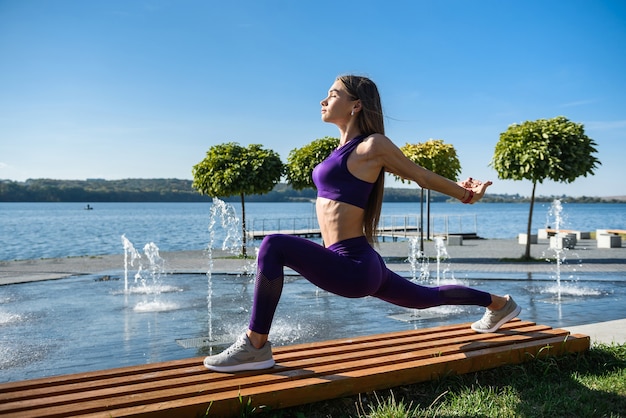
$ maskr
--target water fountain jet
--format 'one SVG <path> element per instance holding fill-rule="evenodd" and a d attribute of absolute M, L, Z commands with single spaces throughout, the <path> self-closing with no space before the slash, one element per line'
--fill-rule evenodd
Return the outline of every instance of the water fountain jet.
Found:
<path fill-rule="evenodd" d="M 429 259 L 423 252 L 419 250 L 419 239 L 416 237 L 409 240 L 409 251 L 408 260 L 411 265 L 411 280 L 417 283 L 426 283 L 428 286 L 431 276 Z M 406 322 L 414 322 L 426 319 L 431 319 L 447 317 L 458 314 L 464 311 L 464 307 L 454 306 L 441 306 L 424 309 L 407 309 L 407 312 L 389 316 L 394 319 Z M 441 285 L 442 279 L 453 283 L 457 282 L 450 270 L 449 264 L 442 268 L 442 263 L 449 258 L 443 237 L 435 237 L 434 242 L 436 253 L 436 257 L 435 286 Z M 446 277 L 450 274 L 450 278 Z"/>
<path fill-rule="evenodd" d="M 125 234 L 121 236 L 124 250 L 124 294 L 128 294 L 128 279 L 129 265 L 133 267 L 135 260 L 141 259 L 141 256 L 130 241 L 126 238 Z"/>
<path fill-rule="evenodd" d="M 420 243 L 420 237 L 411 237 L 409 240 L 409 251 L 408 260 L 411 266 L 411 277 L 413 281 L 419 280 L 422 281 L 426 281 L 430 277 L 429 264 L 429 258 L 419 249 Z"/>
<path fill-rule="evenodd" d="M 214 345 L 217 341 L 214 335 L 213 324 L 213 271 L 214 267 L 213 258 L 213 250 L 216 239 L 217 229 L 221 227 L 221 231 L 226 233 L 221 245 L 222 251 L 226 251 L 232 254 L 237 254 L 241 246 L 241 235 L 239 232 L 239 219 L 236 214 L 233 206 L 217 198 L 213 198 L 212 205 L 210 211 L 210 218 L 208 227 L 209 233 L 209 241 L 206 249 L 206 253 L 208 261 L 208 268 L 206 273 L 207 281 L 207 294 L 206 298 L 207 304 L 207 336 L 187 339 L 177 339 L 176 342 L 184 348 L 199 348 L 208 347 L 211 354 Z"/>
<path fill-rule="evenodd" d="M 122 241 L 124 248 L 124 287 L 123 294 L 127 297 L 131 294 L 135 294 L 152 295 L 154 299 L 141 301 L 134 306 L 133 310 L 137 312 L 152 312 L 173 310 L 179 307 L 175 304 L 161 301 L 159 296 L 163 293 L 176 292 L 182 290 L 176 287 L 162 284 L 162 278 L 165 274 L 165 260 L 159 256 L 159 249 L 153 241 L 144 246 L 143 251 L 148 263 L 146 267 L 142 262 L 143 257 L 135 248 L 132 242 L 122 235 Z M 130 287 L 128 278 L 130 267 L 134 267 L 135 263 L 138 264 L 136 273 L 134 275 L 134 282 L 137 286 Z"/>
<path fill-rule="evenodd" d="M 555 296 L 553 302 L 560 303 L 566 300 L 564 298 L 577 298 L 587 296 L 599 296 L 602 292 L 594 289 L 576 286 L 571 284 L 564 285 L 562 278 L 564 272 L 563 268 L 568 257 L 568 252 L 574 248 L 576 241 L 574 234 L 565 234 L 563 230 L 567 217 L 563 210 L 563 205 L 560 199 L 554 199 L 547 214 L 547 225 L 554 225 L 555 234 L 550 239 L 550 249 L 554 251 L 554 259 L 555 263 L 554 276 L 555 284 L 540 291 L 541 293 Z M 553 260 L 550 258 L 546 257 L 549 262 Z"/>

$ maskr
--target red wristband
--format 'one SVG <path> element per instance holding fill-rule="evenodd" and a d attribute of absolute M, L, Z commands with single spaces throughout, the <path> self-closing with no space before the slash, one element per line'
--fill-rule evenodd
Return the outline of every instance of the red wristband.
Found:
<path fill-rule="evenodd" d="M 462 200 L 462 203 L 467 204 L 471 202 L 474 196 L 474 192 L 472 190 L 468 190 L 469 192 L 469 196 L 464 200 Z"/>

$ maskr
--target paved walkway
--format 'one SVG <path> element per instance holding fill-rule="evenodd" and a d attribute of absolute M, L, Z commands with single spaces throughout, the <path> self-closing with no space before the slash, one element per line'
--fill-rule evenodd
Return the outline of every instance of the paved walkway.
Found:
<path fill-rule="evenodd" d="M 549 240 L 542 240 L 531 246 L 531 256 L 541 261 L 526 263 L 513 260 L 524 254 L 525 246 L 518 244 L 516 240 L 484 239 L 464 240 L 461 246 L 447 246 L 448 261 L 454 271 L 475 271 L 497 273 L 552 273 L 554 269 L 555 250 L 549 248 Z M 9 261 L 0 262 L 0 285 L 55 279 L 76 275 L 107 275 L 120 274 L 124 269 L 124 254 L 111 255 L 76 257 L 67 258 Z M 575 264 L 577 272 L 616 273 L 624 274 L 626 270 L 626 245 L 620 248 L 598 249 L 595 240 L 580 240 L 574 249 L 565 251 L 565 266 Z M 209 266 L 209 257 L 205 251 L 184 251 L 180 252 L 161 253 L 161 257 L 166 260 L 166 271 L 173 273 L 207 273 Z M 626 319 L 604 323 L 570 328 L 571 331 L 585 333 L 600 342 L 626 343 Z M 398 272 L 409 272 L 411 267 L 408 261 L 409 245 L 407 241 L 390 242 L 380 242 L 379 250 L 391 269 Z M 214 251 L 212 255 L 213 261 L 213 274 L 234 273 L 254 269 L 254 260 L 242 260 L 229 257 L 221 251 Z M 432 241 L 425 241 L 424 252 L 427 257 L 437 257 L 437 249 Z M 254 255 L 254 248 L 248 252 Z"/>

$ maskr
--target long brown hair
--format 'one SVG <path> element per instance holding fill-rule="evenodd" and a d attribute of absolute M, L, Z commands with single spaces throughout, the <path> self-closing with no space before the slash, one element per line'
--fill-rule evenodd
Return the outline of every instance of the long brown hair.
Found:
<path fill-rule="evenodd" d="M 361 111 L 357 113 L 357 121 L 360 132 L 364 135 L 371 135 L 376 133 L 385 134 L 384 126 L 382 106 L 379 93 L 375 83 L 366 77 L 351 75 L 345 75 L 337 78 L 337 80 L 341 81 L 352 98 L 361 101 Z M 368 241 L 372 245 L 376 240 L 376 235 L 380 218 L 384 189 L 384 168 L 379 174 L 365 209 L 363 225 L 365 235 Z"/>

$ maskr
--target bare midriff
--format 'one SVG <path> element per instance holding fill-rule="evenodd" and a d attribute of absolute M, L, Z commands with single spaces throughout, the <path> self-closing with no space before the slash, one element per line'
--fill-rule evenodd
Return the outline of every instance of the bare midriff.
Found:
<path fill-rule="evenodd" d="M 364 210 L 356 206 L 349 204 L 318 197 L 316 201 L 316 209 L 318 222 L 320 226 L 323 243 L 327 247 L 337 242 L 364 235 L 363 228 L 363 224 Z"/>

